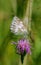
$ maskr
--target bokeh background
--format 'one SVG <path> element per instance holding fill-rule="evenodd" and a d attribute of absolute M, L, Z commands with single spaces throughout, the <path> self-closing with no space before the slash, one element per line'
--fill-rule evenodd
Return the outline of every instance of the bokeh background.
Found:
<path fill-rule="evenodd" d="M 11 41 L 14 40 L 15 41 L 19 39 L 21 37 L 17 36 L 13 36 L 15 35 L 10 32 L 10 27 L 12 20 L 14 16 L 15 15 L 16 15 L 21 18 L 22 18 L 25 13 L 26 8 L 26 4 L 27 0 L 0 0 L 0 65 L 19 65 L 19 60 L 20 56 L 19 55 L 15 53 L 15 46 L 11 44 Z M 28 61 L 28 64 L 26 65 L 41 65 L 41 0 L 34 0 L 33 5 L 32 15 L 31 19 L 32 17 L 31 25 L 32 31 L 30 32 L 34 35 L 32 35 L 34 39 L 34 42 L 31 44 L 33 44 L 33 48 L 34 48 L 32 52 L 32 57 L 31 55 L 30 60 L 26 60 Z"/>

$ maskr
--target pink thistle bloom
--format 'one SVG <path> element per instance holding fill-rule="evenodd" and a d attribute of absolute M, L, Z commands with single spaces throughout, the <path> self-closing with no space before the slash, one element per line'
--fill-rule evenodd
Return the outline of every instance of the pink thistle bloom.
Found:
<path fill-rule="evenodd" d="M 16 45 L 16 49 L 18 54 L 21 55 L 21 61 L 23 64 L 24 56 L 27 54 L 31 54 L 31 46 L 29 41 L 25 39 L 20 39 L 22 40 L 19 40 L 17 44 L 15 42 L 14 44 Z"/>
<path fill-rule="evenodd" d="M 31 49 L 30 42 L 28 40 L 22 39 L 23 40 L 19 40 L 17 46 L 17 53 L 21 55 L 22 54 L 24 54 L 24 52 L 30 54 L 31 54 L 31 50 L 29 49 Z"/>

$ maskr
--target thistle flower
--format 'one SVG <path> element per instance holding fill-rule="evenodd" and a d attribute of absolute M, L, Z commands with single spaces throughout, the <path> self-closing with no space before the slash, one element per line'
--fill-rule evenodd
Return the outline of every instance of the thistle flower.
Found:
<path fill-rule="evenodd" d="M 23 39 L 23 40 L 18 41 L 17 48 L 17 53 L 22 54 L 24 54 L 24 52 L 30 54 L 31 54 L 31 52 L 30 48 L 31 48 L 30 44 L 28 40 Z"/>
<path fill-rule="evenodd" d="M 24 39 L 20 40 L 19 40 L 17 44 L 14 45 L 16 45 L 16 49 L 18 54 L 21 55 L 21 61 L 23 64 L 24 56 L 27 54 L 31 54 L 31 50 L 30 47 L 31 49 L 30 42 L 28 40 Z"/>

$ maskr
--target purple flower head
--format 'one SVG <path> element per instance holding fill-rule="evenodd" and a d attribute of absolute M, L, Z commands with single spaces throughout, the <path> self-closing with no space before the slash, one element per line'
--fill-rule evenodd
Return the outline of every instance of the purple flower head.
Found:
<path fill-rule="evenodd" d="M 12 42 L 14 43 L 16 47 L 17 53 L 21 55 L 21 61 L 23 64 L 24 56 L 27 54 L 25 53 L 30 54 L 31 54 L 31 46 L 29 41 L 25 39 L 22 39 L 17 42 L 19 43 Z"/>
<path fill-rule="evenodd" d="M 30 47 L 31 49 L 30 42 L 28 40 L 24 39 L 20 40 L 19 39 L 17 46 L 17 53 L 20 54 L 24 54 L 24 52 L 30 54 L 31 54 L 31 52 Z"/>

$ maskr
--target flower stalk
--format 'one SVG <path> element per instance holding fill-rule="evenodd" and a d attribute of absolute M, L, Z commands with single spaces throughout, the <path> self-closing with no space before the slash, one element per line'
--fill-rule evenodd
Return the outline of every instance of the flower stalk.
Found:
<path fill-rule="evenodd" d="M 26 12 L 24 16 L 24 19 L 23 19 L 26 26 L 29 31 L 31 30 L 31 20 L 32 12 L 33 0 L 28 0 L 27 5 Z"/>

